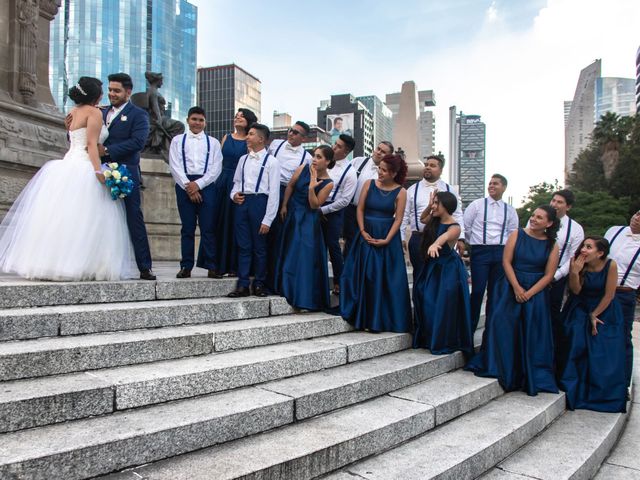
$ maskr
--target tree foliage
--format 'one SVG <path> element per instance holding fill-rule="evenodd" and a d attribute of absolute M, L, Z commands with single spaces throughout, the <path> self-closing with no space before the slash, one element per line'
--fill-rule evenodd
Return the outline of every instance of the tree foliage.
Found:
<path fill-rule="evenodd" d="M 569 188 L 575 191 L 607 193 L 611 197 L 622 202 L 626 205 L 626 215 L 627 219 L 640 208 L 640 115 L 629 117 L 622 117 L 610 112 L 602 116 L 597 123 L 591 136 L 590 144 L 578 155 L 569 179 Z"/>

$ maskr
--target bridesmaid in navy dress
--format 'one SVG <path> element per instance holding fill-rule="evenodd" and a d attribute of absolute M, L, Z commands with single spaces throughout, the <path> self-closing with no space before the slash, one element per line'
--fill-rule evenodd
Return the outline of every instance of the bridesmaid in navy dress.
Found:
<path fill-rule="evenodd" d="M 584 239 L 570 265 L 569 284 L 570 296 L 562 313 L 563 336 L 558 361 L 560 388 L 566 392 L 567 405 L 569 409 L 586 409 L 604 412 L 626 412 L 625 341 L 624 323 L 621 308 L 615 297 L 617 278 L 617 264 L 607 257 L 609 250 L 609 242 L 601 237 L 589 236 Z"/>
<path fill-rule="evenodd" d="M 414 340 L 413 344 L 414 348 L 427 348 L 434 354 L 446 354 L 461 350 L 469 359 L 473 351 L 473 329 L 470 311 L 470 301 L 467 272 L 461 259 L 453 248 L 460 235 L 461 229 L 452 216 L 457 207 L 457 200 L 454 194 L 444 191 L 431 196 L 430 204 L 422 214 L 421 221 L 426 224 L 423 234 L 422 251 L 427 253 L 425 265 L 415 280 L 413 294 L 415 326 Z"/>
<path fill-rule="evenodd" d="M 558 264 L 558 248 L 555 240 L 559 224 L 555 210 L 546 204 L 537 208 L 532 215 L 527 228 L 517 230 L 510 235 L 503 254 L 504 276 L 498 281 L 493 294 L 493 309 L 487 320 L 480 352 L 465 367 L 480 376 L 497 378 L 504 391 L 524 390 L 530 395 L 535 395 L 539 392 L 558 392 L 553 369 L 553 338 L 550 314 L 550 306 L 547 287 L 552 280 Z"/>
<path fill-rule="evenodd" d="M 370 180 L 363 185 L 357 209 L 357 218 L 359 229 L 346 259 L 340 287 L 340 301 L 341 315 L 358 330 L 404 332 L 411 331 L 411 316 L 407 272 L 399 231 L 406 202 L 406 190 L 401 186 L 406 177 L 407 165 L 400 155 L 387 155 L 382 160 L 378 168 L 378 179 Z"/>
<path fill-rule="evenodd" d="M 323 145 L 315 149 L 311 165 L 305 164 L 297 168 L 286 188 L 280 212 L 283 223 L 281 242 L 275 273 L 275 283 L 279 293 L 285 297 L 290 305 L 298 309 L 323 310 L 330 308 L 327 253 L 322 232 L 319 207 L 323 205 L 332 190 L 332 181 L 326 169 L 334 167 L 333 150 L 329 145 Z"/>
<path fill-rule="evenodd" d="M 233 186 L 233 178 L 240 157 L 248 152 L 246 138 L 250 125 L 257 122 L 257 116 L 249 109 L 240 108 L 234 118 L 234 132 L 223 137 L 221 144 L 221 148 L 223 156 L 223 166 L 222 171 L 216 182 L 216 207 L 217 211 L 216 232 L 216 264 L 218 268 L 215 277 L 217 278 L 227 273 L 235 275 L 237 268 L 237 247 L 233 227 L 234 223 L 233 216 L 234 211 L 233 204 L 230 198 L 230 193 Z"/>

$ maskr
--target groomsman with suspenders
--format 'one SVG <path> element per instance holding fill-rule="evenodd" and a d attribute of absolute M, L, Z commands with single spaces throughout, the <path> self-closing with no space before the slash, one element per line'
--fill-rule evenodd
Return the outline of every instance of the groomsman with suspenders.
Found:
<path fill-rule="evenodd" d="M 180 270 L 176 276 L 178 278 L 189 278 L 194 265 L 194 251 L 196 224 L 200 229 L 200 244 L 197 262 L 198 267 L 207 269 L 209 278 L 220 278 L 215 262 L 215 212 L 216 214 L 214 183 L 222 171 L 222 155 L 219 141 L 204 132 L 206 121 L 205 111 L 200 107 L 189 108 L 187 122 L 189 131 L 172 139 L 169 155 L 169 166 L 175 185 L 177 205 L 182 225 L 181 232 L 181 255 Z"/>
<path fill-rule="evenodd" d="M 618 286 L 616 290 L 616 297 L 622 308 L 625 326 L 626 354 L 626 364 L 625 369 L 627 385 L 630 384 L 633 365 L 633 355 L 632 332 L 634 318 L 638 292 L 640 285 L 640 210 L 632 216 L 629 226 L 613 226 L 606 232 L 605 237 L 610 243 L 610 256 L 618 265 Z"/>
<path fill-rule="evenodd" d="M 458 246 L 462 253 L 464 246 L 464 226 L 461 199 L 449 184 L 440 179 L 444 165 L 444 159 L 438 156 L 433 155 L 426 158 L 423 173 L 423 179 L 414 184 L 407 189 L 407 199 L 403 219 L 400 230 L 404 249 L 408 247 L 405 238 L 407 228 L 411 228 L 411 235 L 408 245 L 410 259 L 413 269 L 413 278 L 415 279 L 424 265 L 424 252 L 420 250 L 421 234 L 424 226 L 420 221 L 420 216 L 429 203 L 433 191 L 446 191 L 456 194 L 458 204 L 453 216 L 461 229 L 461 238 L 458 242 Z"/>
<path fill-rule="evenodd" d="M 550 204 L 557 211 L 557 216 L 560 221 L 560 225 L 556 240 L 559 248 L 559 264 L 550 287 L 550 304 L 554 335 L 554 342 L 557 350 L 559 343 L 561 332 L 561 322 L 560 311 L 562 306 L 570 265 L 570 259 L 574 257 L 575 252 L 584 238 L 584 232 L 582 226 L 567 215 L 575 200 L 575 197 L 572 191 L 565 189 L 554 192 Z"/>
<path fill-rule="evenodd" d="M 344 209 L 349 204 L 355 193 L 358 182 L 356 172 L 351 163 L 346 158 L 355 147 L 355 140 L 349 135 L 341 134 L 333 147 L 334 152 L 335 166 L 329 170 L 329 175 L 333 181 L 333 188 L 328 199 L 320 209 L 324 217 L 322 224 L 325 241 L 329 251 L 329 255 L 332 266 L 333 278 L 333 294 L 339 294 L 340 277 L 344 266 L 344 258 L 340 246 L 339 240 L 343 229 Z"/>
<path fill-rule="evenodd" d="M 227 296 L 232 297 L 244 297 L 250 295 L 250 271 L 254 270 L 253 294 L 260 297 L 268 295 L 265 287 L 267 264 L 267 242 L 266 238 L 279 207 L 280 173 L 278 160 L 266 151 L 265 146 L 270 134 L 269 128 L 261 124 L 255 123 L 250 126 L 246 141 L 249 153 L 240 158 L 234 175 L 234 185 L 229 195 L 235 204 L 234 230 L 238 247 L 238 280 L 236 290 Z"/>
<path fill-rule="evenodd" d="M 502 258 L 505 244 L 510 234 L 518 228 L 518 216 L 515 209 L 502 200 L 503 195 L 507 187 L 507 179 L 499 174 L 493 174 L 488 185 L 488 196 L 474 201 L 465 209 L 464 216 L 466 239 L 471 246 L 470 261 L 472 285 L 471 300 L 471 314 L 474 332 L 478 324 L 485 290 L 487 291 L 487 299 L 484 318 L 488 318 L 491 308 L 491 300 L 493 289 L 497 281 L 503 273 Z"/>
<path fill-rule="evenodd" d="M 349 205 L 345 208 L 344 215 L 343 236 L 345 241 L 344 256 L 346 258 L 349 249 L 358 230 L 357 217 L 356 213 L 360 195 L 363 186 L 369 179 L 378 179 L 378 166 L 383 157 L 394 152 L 394 148 L 392 143 L 388 141 L 381 141 L 370 156 L 354 158 L 351 163 L 356 172 L 357 180 L 357 185 L 355 193 Z"/>
<path fill-rule="evenodd" d="M 268 153 L 278 160 L 280 168 L 280 180 L 279 203 L 282 204 L 286 188 L 293 174 L 298 167 L 305 163 L 310 163 L 312 156 L 303 148 L 302 144 L 305 136 L 309 135 L 310 129 L 309 125 L 302 121 L 298 121 L 288 129 L 287 140 L 273 140 L 269 146 Z M 277 257 L 279 251 L 282 232 L 282 222 L 277 214 L 271 226 L 268 238 L 268 284 L 271 289 L 275 291 L 275 287 L 273 279 Z"/>

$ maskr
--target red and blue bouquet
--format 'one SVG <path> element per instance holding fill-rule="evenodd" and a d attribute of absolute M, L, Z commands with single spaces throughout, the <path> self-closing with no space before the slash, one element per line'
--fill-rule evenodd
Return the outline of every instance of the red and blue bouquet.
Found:
<path fill-rule="evenodd" d="M 114 162 L 106 164 L 106 169 L 102 171 L 105 178 L 105 185 L 109 188 L 112 199 L 115 200 L 124 198 L 132 192 L 134 185 L 133 180 L 131 180 L 131 173 L 125 165 L 120 165 Z"/>

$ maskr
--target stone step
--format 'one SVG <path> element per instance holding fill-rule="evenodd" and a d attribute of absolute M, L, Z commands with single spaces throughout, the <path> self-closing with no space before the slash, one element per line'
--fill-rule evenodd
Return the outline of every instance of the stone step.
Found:
<path fill-rule="evenodd" d="M 593 477 L 617 440 L 625 425 L 626 414 L 603 413 L 585 410 L 568 411 L 534 439 L 482 477 L 482 480 L 520 480 L 528 478 L 543 480 L 587 480 Z"/>
<path fill-rule="evenodd" d="M 237 278 L 211 279 L 201 277 L 188 279 L 171 279 L 152 281 L 134 280 L 126 281 L 60 282 L 13 280 L 0 282 L 0 308 L 16 308 L 61 305 L 109 303 L 212 297 L 218 297 L 226 295 L 235 289 Z"/>
<path fill-rule="evenodd" d="M 252 387 L 227 392 L 97 417 L 0 435 L 0 478 L 40 480 L 87 478 L 202 448 L 285 425 L 293 421 L 293 400 L 285 396 Z"/>
<path fill-rule="evenodd" d="M 43 378 L 3 382 L 0 391 L 0 430 L 5 432 L 95 415 L 101 415 L 131 408 L 217 392 L 321 370 L 406 349 L 412 340 L 408 334 L 352 332 L 313 339 L 174 360 L 170 360 L 132 366 L 112 368 Z M 258 340 L 264 337 L 258 332 L 255 336 Z M 290 334 L 287 328 L 283 334 Z"/>
<path fill-rule="evenodd" d="M 269 297 L 263 298 L 251 297 L 236 299 L 223 297 L 179 300 L 157 300 L 103 304 L 72 305 L 5 309 L 0 309 L 0 341 L 4 341 L 116 331 L 227 321 L 293 313 L 293 310 L 282 297 Z"/>
<path fill-rule="evenodd" d="M 0 381 L 53 375 L 187 357 L 223 351 L 298 340 L 351 331 L 352 327 L 339 316 L 318 313 L 314 314 L 292 315 L 231 322 L 150 329 L 5 342 L 0 344 Z"/>
<path fill-rule="evenodd" d="M 482 379 L 459 371 L 431 379 L 413 387 L 413 393 L 401 391 L 392 396 L 387 395 L 271 431 L 195 452 L 178 456 L 109 476 L 108 480 L 161 479 L 209 479 L 214 471 L 216 480 L 241 479 L 279 480 L 290 479 L 301 480 L 313 478 L 365 457 L 379 453 L 434 428 L 440 420 L 448 418 L 443 412 L 456 412 L 462 414 L 479 406 L 502 394 L 496 380 Z"/>
<path fill-rule="evenodd" d="M 351 480 L 355 478 L 378 479 L 449 479 L 462 480 L 476 478 L 522 446 L 542 431 L 565 410 L 565 394 L 540 394 L 532 398 L 521 392 L 512 392 L 494 400 L 486 405 L 460 417 L 427 434 L 374 457 L 353 464 L 325 477 L 332 480 Z"/>

